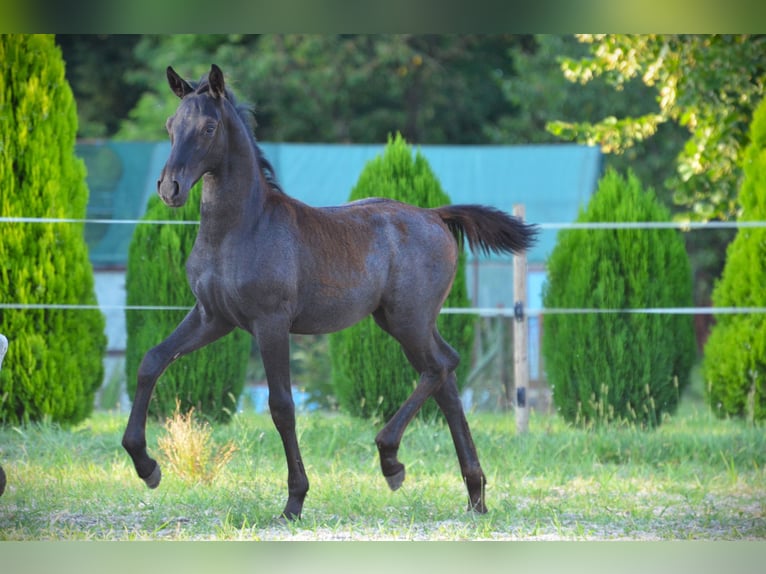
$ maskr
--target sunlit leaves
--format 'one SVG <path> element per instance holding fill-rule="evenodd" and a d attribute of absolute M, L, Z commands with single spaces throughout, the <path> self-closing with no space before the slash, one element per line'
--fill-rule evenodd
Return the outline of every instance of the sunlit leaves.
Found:
<path fill-rule="evenodd" d="M 607 153 L 621 153 L 637 142 L 652 135 L 661 122 L 672 121 L 689 130 L 689 141 L 677 157 L 678 173 L 666 183 L 668 187 L 675 190 L 674 200 L 689 209 L 693 218 L 702 219 L 735 217 L 738 213 L 736 192 L 741 174 L 740 165 L 742 149 L 747 142 L 747 125 L 753 109 L 763 96 L 766 76 L 766 38 L 762 36 L 734 35 L 580 35 L 579 40 L 590 44 L 591 56 L 579 60 L 567 59 L 562 62 L 562 72 L 567 79 L 585 84 L 600 76 L 618 90 L 635 77 L 656 91 L 657 114 L 618 119 L 607 117 L 597 122 L 580 124 L 552 122 L 548 129 L 561 137 L 598 145 Z"/>

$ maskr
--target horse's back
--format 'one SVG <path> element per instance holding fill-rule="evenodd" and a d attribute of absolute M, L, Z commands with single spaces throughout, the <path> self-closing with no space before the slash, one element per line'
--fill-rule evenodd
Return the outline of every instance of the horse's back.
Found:
<path fill-rule="evenodd" d="M 457 245 L 449 229 L 435 212 L 389 199 L 370 198 L 331 208 L 309 208 L 296 222 L 299 229 L 300 254 L 300 308 L 295 324 L 296 332 L 312 332 L 341 329 L 354 323 L 379 308 L 414 304 L 437 311 L 453 281 L 457 259 Z"/>

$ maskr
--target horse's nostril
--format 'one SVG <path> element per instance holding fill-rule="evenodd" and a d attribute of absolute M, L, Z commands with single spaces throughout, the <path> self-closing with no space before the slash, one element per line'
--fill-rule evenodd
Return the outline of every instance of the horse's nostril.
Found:
<path fill-rule="evenodd" d="M 159 195 L 165 200 L 174 200 L 181 195 L 181 191 L 180 184 L 177 180 L 163 177 L 157 181 L 157 190 Z"/>
<path fill-rule="evenodd" d="M 157 181 L 157 189 L 160 194 L 172 197 L 179 195 L 180 191 L 180 183 L 176 180 L 171 180 L 169 184 L 167 180 L 161 179 Z"/>

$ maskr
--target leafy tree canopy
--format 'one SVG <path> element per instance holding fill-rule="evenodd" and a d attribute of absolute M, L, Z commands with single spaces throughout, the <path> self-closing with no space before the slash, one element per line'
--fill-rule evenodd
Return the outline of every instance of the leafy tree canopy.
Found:
<path fill-rule="evenodd" d="M 763 95 L 766 76 L 766 35 L 578 35 L 579 40 L 590 45 L 590 56 L 583 58 L 565 58 L 561 67 L 567 79 L 585 84 L 600 76 L 617 90 L 622 90 L 636 77 L 655 91 L 656 108 L 643 114 L 621 116 L 609 115 L 596 122 L 553 121 L 547 126 L 550 131 L 559 136 L 601 146 L 604 151 L 620 153 L 634 145 L 653 136 L 664 123 L 673 122 L 688 130 L 689 136 L 677 159 L 677 171 L 665 185 L 674 190 L 676 203 L 690 209 L 690 216 L 696 219 L 729 218 L 738 215 L 737 192 L 741 175 L 741 154 L 748 140 L 747 129 L 754 107 Z"/>
<path fill-rule="evenodd" d="M 256 104 L 260 139 L 271 141 L 384 142 L 388 134 L 399 131 L 411 142 L 479 144 L 487 140 L 482 129 L 506 111 L 507 104 L 495 76 L 512 74 L 512 62 L 508 57 L 509 48 L 524 41 L 524 37 L 501 35 L 272 35 L 207 35 L 144 36 L 135 49 L 142 66 L 127 77 L 143 95 L 118 134 L 125 139 L 164 139 L 163 124 L 176 105 L 165 86 L 164 70 L 168 64 L 187 75 L 203 75 L 213 61 L 223 68 L 239 98 Z"/>

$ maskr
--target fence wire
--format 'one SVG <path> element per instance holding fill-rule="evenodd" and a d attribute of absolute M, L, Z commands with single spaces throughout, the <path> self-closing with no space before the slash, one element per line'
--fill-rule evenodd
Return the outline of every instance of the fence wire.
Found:
<path fill-rule="evenodd" d="M 540 230 L 591 229 L 595 230 L 602 229 L 677 229 L 682 231 L 712 229 L 727 229 L 766 228 L 766 221 L 715 221 L 703 222 L 681 221 L 672 221 L 668 222 L 544 222 L 535 224 Z M 66 218 L 18 217 L 5 216 L 0 218 L 0 223 L 34 223 L 43 224 L 66 223 L 86 224 L 149 225 L 198 225 L 200 221 L 178 220 L 113 219 Z"/>
<path fill-rule="evenodd" d="M 615 308 L 611 309 L 599 308 L 524 308 L 521 316 L 534 317 L 546 315 L 585 314 L 663 314 L 686 315 L 720 315 L 743 314 L 766 314 L 766 307 L 663 307 L 661 308 Z M 192 307 L 153 305 L 70 304 L 40 303 L 36 304 L 8 303 L 0 303 L 0 309 L 23 310 L 90 310 L 113 311 L 117 310 L 130 311 L 189 311 Z M 475 315 L 482 317 L 519 317 L 519 310 L 512 308 L 486 308 L 471 307 L 467 308 L 441 308 L 441 314 L 450 314 Z"/>

